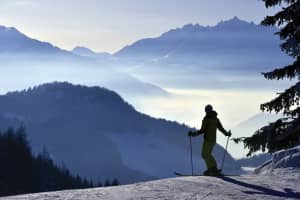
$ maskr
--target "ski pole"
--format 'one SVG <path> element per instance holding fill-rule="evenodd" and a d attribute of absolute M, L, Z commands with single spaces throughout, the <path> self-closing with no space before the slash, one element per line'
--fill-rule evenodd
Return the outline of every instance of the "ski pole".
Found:
<path fill-rule="evenodd" d="M 228 144 L 229 140 L 230 137 L 228 135 L 225 151 L 224 149 L 224 154 L 221 167 L 221 170 L 223 170 L 224 162 L 227 151 Z"/>
<path fill-rule="evenodd" d="M 192 149 L 193 151 L 192 144 L 192 136 L 190 136 L 190 154 L 191 164 L 192 172 L 192 176 L 194 176 L 193 160 L 193 154 Z"/>

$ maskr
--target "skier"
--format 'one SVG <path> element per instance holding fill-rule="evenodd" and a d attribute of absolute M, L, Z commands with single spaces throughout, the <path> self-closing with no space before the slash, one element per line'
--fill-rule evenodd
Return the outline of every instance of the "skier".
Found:
<path fill-rule="evenodd" d="M 189 131 L 188 135 L 193 137 L 198 136 L 202 134 L 204 134 L 204 140 L 202 148 L 202 157 L 206 163 L 207 169 L 204 173 L 204 175 L 213 176 L 217 176 L 222 175 L 221 170 L 217 169 L 217 164 L 212 154 L 212 151 L 216 143 L 216 132 L 218 128 L 224 135 L 229 137 L 231 136 L 231 132 L 224 129 L 220 121 L 217 117 L 217 112 L 213 110 L 213 108 L 210 104 L 205 107 L 206 116 L 203 118 L 202 123 L 201 129 L 195 132 Z"/>

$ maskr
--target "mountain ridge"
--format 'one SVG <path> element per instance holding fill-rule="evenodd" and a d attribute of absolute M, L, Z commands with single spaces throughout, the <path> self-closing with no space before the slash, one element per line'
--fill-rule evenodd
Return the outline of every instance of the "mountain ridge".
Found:
<path fill-rule="evenodd" d="M 184 31 L 187 32 L 191 32 L 218 30 L 224 29 L 227 30 L 241 30 L 245 28 L 246 27 L 251 28 L 256 28 L 261 29 L 266 28 L 256 24 L 253 22 L 249 22 L 245 20 L 243 20 L 235 16 L 235 17 L 231 18 L 227 20 L 222 20 L 217 23 L 218 24 L 205 26 L 200 25 L 200 23 L 192 24 L 186 24 L 179 28 L 177 28 L 171 29 L 162 34 L 157 38 L 161 37 L 165 37 L 171 34 L 171 33 Z M 47 48 L 51 48 L 51 47 L 58 51 L 61 51 L 65 53 L 72 53 L 76 52 L 76 49 L 80 50 L 84 50 L 89 56 L 93 55 L 94 56 L 98 55 L 103 56 L 108 55 L 110 54 L 105 52 L 101 53 L 98 53 L 86 47 L 80 46 L 75 47 L 70 51 L 64 50 L 48 42 L 44 42 L 40 40 L 32 38 L 31 38 L 20 31 L 17 28 L 0 25 L 0 38 L 1 40 L 1 35 L 4 36 L 3 32 L 10 33 L 14 36 L 22 37 L 22 38 L 27 40 L 30 39 L 36 42 L 39 42 Z M 116 55 L 124 48 L 128 47 L 141 40 L 143 40 L 154 39 L 158 37 L 149 37 L 151 38 L 137 39 L 133 44 L 129 44 L 123 47 L 111 55 Z M 273 28 L 268 28 L 274 32 L 279 29 Z"/>
<path fill-rule="evenodd" d="M 220 62 L 227 58 L 230 60 L 234 61 L 233 57 L 237 57 L 236 55 L 255 58 L 262 55 L 269 56 L 268 54 L 282 54 L 279 47 L 279 38 L 274 35 L 278 28 L 266 27 L 234 17 L 232 19 L 221 21 L 213 26 L 202 26 L 198 24 L 186 24 L 180 28 L 172 29 L 162 34 L 158 37 L 141 39 L 131 44 L 126 46 L 113 54 L 115 57 L 132 60 L 145 62 L 153 60 L 160 60 L 161 64 L 176 64 L 180 63 L 185 65 L 198 64 L 199 60 L 208 59 L 207 56 L 214 56 L 215 60 L 220 60 Z M 156 61 L 148 64 L 156 65 Z M 283 55 L 279 55 L 279 59 L 283 57 Z"/>
<path fill-rule="evenodd" d="M 19 120 L 26 128 L 29 139 L 35 152 L 40 152 L 43 147 L 47 148 L 57 163 L 64 163 L 72 172 L 97 181 L 102 181 L 106 178 L 115 177 L 119 179 L 121 183 L 130 183 L 164 177 L 173 176 L 172 171 L 177 170 L 188 171 L 190 168 L 188 164 L 187 139 L 187 133 L 190 128 L 185 125 L 163 119 L 154 118 L 137 111 L 116 93 L 100 87 L 89 87 L 71 84 L 66 83 L 52 83 L 17 92 L 8 93 L 0 96 L 0 117 L 5 120 L 0 120 L 0 128 L 4 129 L 15 124 Z M 229 154 L 225 168 L 227 170 L 239 171 L 240 168 Z M 196 153 L 201 146 L 203 138 L 195 138 L 194 143 L 195 158 L 200 159 L 200 155 Z M 213 152 L 220 162 L 223 150 L 218 144 Z M 203 164 L 195 166 L 195 170 L 199 171 L 204 170 Z"/>
<path fill-rule="evenodd" d="M 62 54 L 66 56 L 71 56 L 72 54 L 71 53 L 56 46 L 48 42 L 44 42 L 37 39 L 31 38 L 24 34 L 14 27 L 12 27 L 0 26 L 0 53 L 4 53 L 9 54 L 13 53 L 20 54 L 29 54 L 33 53 L 40 54 L 54 54 L 52 55 Z"/>
<path fill-rule="evenodd" d="M 260 30 L 266 27 L 264 27 L 260 25 L 253 22 L 249 22 L 245 20 L 243 20 L 235 16 L 235 17 L 232 18 L 227 20 L 223 20 L 219 21 L 216 25 L 203 26 L 198 23 L 194 24 L 186 24 L 179 28 L 172 29 L 162 34 L 161 36 L 167 36 L 171 33 L 176 32 L 183 32 L 196 33 L 202 31 L 208 31 L 210 32 L 215 31 L 219 31 L 224 30 L 232 32 L 238 31 L 242 31 L 246 29 L 251 30 Z M 279 29 L 273 28 L 266 28 L 275 32 L 275 31 Z"/>
<path fill-rule="evenodd" d="M 73 53 L 77 55 L 82 56 L 96 58 L 105 58 L 110 56 L 110 54 L 105 52 L 103 52 L 99 53 L 94 51 L 89 48 L 82 46 L 78 46 L 74 47 L 71 51 Z"/>

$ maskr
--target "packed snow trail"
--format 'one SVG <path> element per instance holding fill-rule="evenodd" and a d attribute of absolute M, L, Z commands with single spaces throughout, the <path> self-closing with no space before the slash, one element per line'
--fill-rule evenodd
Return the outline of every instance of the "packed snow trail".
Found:
<path fill-rule="evenodd" d="M 23 199 L 28 200 L 114 200 L 140 200 L 153 199 L 164 200 L 168 199 L 173 200 L 204 200 L 208 199 L 213 200 L 222 200 L 241 199 L 245 200 L 252 199 L 300 199 L 300 169 L 276 169 L 272 174 L 266 175 L 249 175 L 229 177 L 181 177 L 128 185 L 115 187 L 99 188 L 80 190 L 70 190 L 55 192 L 32 194 L 10 197 L 6 197 L 0 198 L 0 200 L 19 200 Z"/>

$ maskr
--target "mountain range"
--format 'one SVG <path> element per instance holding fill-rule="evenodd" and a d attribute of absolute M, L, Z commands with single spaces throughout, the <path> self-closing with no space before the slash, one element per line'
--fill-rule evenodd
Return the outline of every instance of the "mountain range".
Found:
<path fill-rule="evenodd" d="M 157 86 L 143 81 L 127 73 L 114 70 L 108 62 L 109 54 L 98 54 L 82 47 L 75 48 L 73 52 L 61 49 L 49 43 L 30 38 L 15 28 L 0 26 L 0 75 L 7 77 L 15 77 L 8 79 L 1 79 L 0 83 L 6 90 L 0 92 L 1 93 L 10 90 L 14 90 L 33 85 L 40 84 L 47 82 L 58 81 L 69 81 L 75 83 L 80 83 L 88 85 L 97 84 L 113 89 L 123 96 L 134 98 L 140 96 L 169 96 L 168 92 Z M 30 76 L 24 76 L 24 74 L 30 74 Z"/>
<path fill-rule="evenodd" d="M 263 61 L 269 60 L 270 56 L 277 62 L 286 59 L 284 55 L 280 50 L 279 46 L 280 40 L 273 34 L 279 30 L 273 27 L 266 27 L 242 20 L 236 17 L 235 18 L 220 22 L 214 26 L 202 26 L 198 24 L 187 24 L 181 28 L 177 28 L 169 31 L 156 38 L 151 38 L 143 39 L 123 48 L 114 54 L 116 57 L 135 60 L 144 62 L 148 61 L 154 64 L 158 62 L 162 64 L 176 64 L 181 63 L 187 65 L 196 65 L 206 63 L 207 66 L 198 66 L 198 68 L 204 67 L 230 69 L 236 69 L 237 67 L 244 70 L 248 67 L 263 69 L 264 66 L 256 66 L 263 63 L 259 60 L 264 59 Z M 241 62 L 242 58 L 245 66 L 238 66 Z M 208 59 L 213 56 L 215 59 Z M 268 62 L 267 64 L 272 64 Z"/>
<path fill-rule="evenodd" d="M 180 28 L 173 29 L 162 34 L 158 37 L 141 39 L 119 50 L 112 56 L 119 61 L 115 64 L 120 69 L 129 71 L 141 79 L 146 79 L 164 88 L 203 89 L 272 89 L 276 87 L 273 83 L 265 81 L 261 75 L 261 72 L 266 72 L 275 68 L 275 67 L 289 64 L 293 60 L 281 51 L 280 46 L 281 41 L 275 33 L 279 30 L 274 27 L 266 27 L 234 17 L 234 18 L 220 22 L 213 26 L 202 26 L 198 24 L 187 24 Z"/>
<path fill-rule="evenodd" d="M 196 65 L 205 63 L 207 64 L 199 67 L 221 68 L 228 69 L 236 69 L 241 63 L 242 58 L 245 66 L 239 66 L 240 69 L 246 70 L 246 68 L 264 69 L 264 66 L 258 66 L 261 64 L 269 64 L 288 61 L 287 57 L 281 52 L 279 47 L 280 41 L 278 37 L 274 35 L 278 30 L 278 28 L 261 26 L 254 23 L 242 20 L 235 16 L 234 18 L 220 22 L 213 26 L 202 26 L 198 24 L 189 24 L 185 25 L 181 28 L 172 29 L 160 35 L 159 37 L 142 39 L 122 48 L 114 54 L 102 53 L 97 53 L 85 47 L 79 46 L 70 51 L 63 50 L 47 42 L 43 42 L 29 37 L 20 32 L 16 28 L 0 26 L 0 56 L 11 54 L 28 54 L 35 53 L 35 54 L 68 56 L 72 55 L 76 57 L 79 56 L 83 58 L 97 58 L 100 60 L 110 56 L 115 59 L 121 59 L 125 66 L 127 60 L 140 62 L 154 66 L 157 64 L 175 64 Z M 210 58 L 212 55 L 214 58 L 212 62 Z M 273 56 L 273 60 L 270 60 L 270 56 Z M 107 65 L 115 64 L 113 63 L 106 63 Z M 269 63 L 262 63 L 267 61 Z"/>

